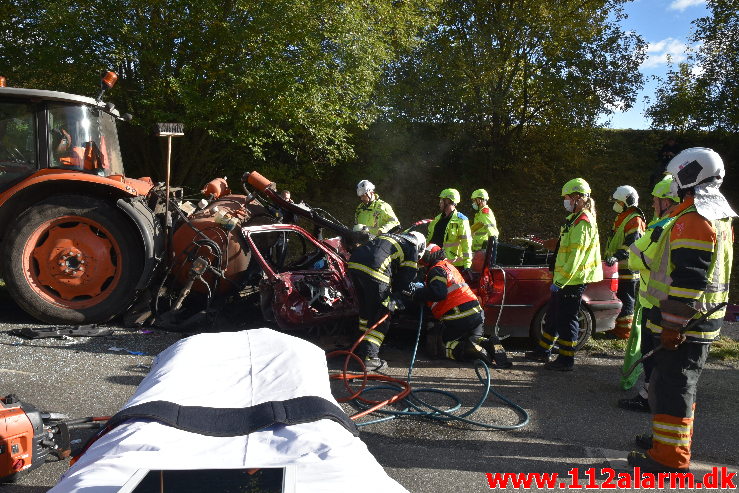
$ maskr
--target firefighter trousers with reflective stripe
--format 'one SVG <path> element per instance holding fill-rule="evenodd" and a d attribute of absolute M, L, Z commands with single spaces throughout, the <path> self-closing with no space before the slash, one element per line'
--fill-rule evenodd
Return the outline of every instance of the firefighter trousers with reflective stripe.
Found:
<path fill-rule="evenodd" d="M 617 296 L 622 303 L 622 308 L 616 320 L 616 325 L 614 331 L 617 336 L 623 339 L 628 339 L 630 334 L 633 319 L 635 303 L 635 297 L 637 292 L 639 280 L 635 280 L 619 279 L 618 285 Z"/>
<path fill-rule="evenodd" d="M 364 340 L 368 343 L 360 346 L 362 350 L 357 349 L 357 354 L 361 356 L 377 357 L 380 347 L 389 328 L 389 324 L 387 320 L 371 331 L 367 332 L 378 320 L 388 312 L 385 302 L 390 294 L 390 286 L 377 280 L 365 272 L 350 269 L 349 273 L 353 283 L 358 302 L 359 320 L 358 330 L 363 333 L 368 332 Z M 368 354 L 359 354 L 364 351 Z"/>
<path fill-rule="evenodd" d="M 556 341 L 559 345 L 559 356 L 566 362 L 574 361 L 575 347 L 578 339 L 579 329 L 578 314 L 586 284 L 564 286 L 552 295 L 547 306 L 546 320 L 540 345 L 548 354 Z"/>
<path fill-rule="evenodd" d="M 655 348 L 655 336 L 647 326 L 647 322 L 649 318 L 649 308 L 642 308 L 639 331 L 641 335 L 640 342 L 640 349 L 642 357 Z M 647 384 L 650 382 L 652 370 L 653 370 L 655 361 L 654 357 L 649 357 L 642 362 L 644 378 L 644 383 Z"/>
<path fill-rule="evenodd" d="M 697 387 L 698 382 L 709 352 L 710 344 L 698 343 L 689 341 L 680 345 L 676 351 L 661 350 L 654 353 L 654 367 L 651 375 L 649 389 L 649 401 L 653 416 L 653 447 L 647 452 L 653 459 L 669 467 L 688 468 L 690 460 L 691 437 Z M 659 336 L 654 336 L 654 344 L 659 344 Z"/>
<path fill-rule="evenodd" d="M 482 312 L 476 312 L 459 319 L 442 320 L 442 338 L 444 343 L 465 337 L 474 336 L 482 336 L 484 331 L 483 324 L 484 320 Z M 464 311 L 468 305 L 477 304 L 477 300 L 460 305 L 460 311 Z"/>

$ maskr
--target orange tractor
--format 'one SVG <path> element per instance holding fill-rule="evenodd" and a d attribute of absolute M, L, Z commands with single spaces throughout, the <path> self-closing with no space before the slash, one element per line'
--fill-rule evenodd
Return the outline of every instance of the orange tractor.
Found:
<path fill-rule="evenodd" d="M 19 306 L 36 318 L 49 323 L 76 324 L 104 322 L 125 311 L 128 323 L 157 323 L 168 327 L 207 313 L 214 298 L 239 292 L 264 280 L 260 266 L 254 260 L 242 227 L 276 222 L 281 212 L 262 193 L 250 192 L 244 180 L 244 194 L 233 194 L 224 178 L 216 178 L 206 185 L 197 208 L 183 198 L 181 189 L 158 184 L 147 178 L 132 179 L 125 176 L 115 122 L 131 118 L 101 100 L 106 88 L 112 87 L 117 77 L 111 71 L 102 78 L 100 96 L 94 98 L 52 91 L 6 87 L 0 77 L 0 236 L 2 252 L 0 268 L 6 287 Z M 330 227 L 342 235 L 352 234 L 346 227 L 318 217 L 312 210 L 295 206 L 297 212 L 320 226 Z M 260 241 L 278 243 L 277 233 Z"/>

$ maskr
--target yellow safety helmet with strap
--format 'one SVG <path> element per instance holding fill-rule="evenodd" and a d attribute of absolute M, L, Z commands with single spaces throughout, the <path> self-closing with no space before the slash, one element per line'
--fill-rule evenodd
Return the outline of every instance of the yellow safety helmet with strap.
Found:
<path fill-rule="evenodd" d="M 679 203 L 680 201 L 679 197 L 671 193 L 671 185 L 674 179 L 672 175 L 667 175 L 660 181 L 656 183 L 653 189 L 652 194 L 654 197 L 671 199 L 675 202 Z"/>
<path fill-rule="evenodd" d="M 586 194 L 591 194 L 591 189 L 588 183 L 584 179 L 580 178 L 574 178 L 565 183 L 563 187 L 561 192 L 561 196 L 569 195 L 573 193 Z"/>
<path fill-rule="evenodd" d="M 471 197 L 473 200 L 477 198 L 479 198 L 485 200 L 489 200 L 489 196 L 486 190 L 484 189 L 478 189 L 474 191 L 473 190 Z"/>
<path fill-rule="evenodd" d="M 445 198 L 451 200 L 456 206 L 460 201 L 460 194 L 458 190 L 452 188 L 448 188 L 441 191 L 438 198 Z"/>

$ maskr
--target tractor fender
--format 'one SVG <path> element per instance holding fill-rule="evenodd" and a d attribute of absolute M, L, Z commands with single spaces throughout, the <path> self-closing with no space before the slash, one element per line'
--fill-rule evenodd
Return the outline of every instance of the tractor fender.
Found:
<path fill-rule="evenodd" d="M 144 268 L 136 287 L 137 290 L 146 288 L 150 282 L 155 269 L 163 257 L 164 251 L 164 231 L 159 221 L 152 210 L 148 208 L 141 196 L 136 198 L 118 199 L 116 203 L 117 207 L 121 210 L 131 219 L 138 229 L 144 250 Z"/>
<path fill-rule="evenodd" d="M 76 179 L 82 173 L 59 173 L 57 174 L 47 174 L 45 179 L 33 177 L 18 184 L 0 195 L 0 236 L 4 236 L 7 226 L 24 211 L 38 201 L 55 194 L 63 194 L 95 197 L 112 203 L 120 198 L 131 198 L 133 194 L 124 187 L 121 183 L 101 177 L 93 176 L 86 180 Z"/>

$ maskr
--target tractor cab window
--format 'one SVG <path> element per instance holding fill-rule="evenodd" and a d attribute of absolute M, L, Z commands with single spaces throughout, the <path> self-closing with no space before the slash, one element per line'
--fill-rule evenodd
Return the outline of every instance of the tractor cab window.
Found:
<path fill-rule="evenodd" d="M 37 170 L 36 145 L 35 146 L 36 136 L 35 114 L 31 105 L 23 103 L 7 102 L 0 102 L 0 186 L 4 187 L 29 175 Z"/>
<path fill-rule="evenodd" d="M 57 104 L 49 106 L 49 133 L 50 167 L 77 170 L 107 176 L 114 174 L 123 174 L 123 170 L 114 117 L 98 108 L 81 105 L 68 105 Z"/>

